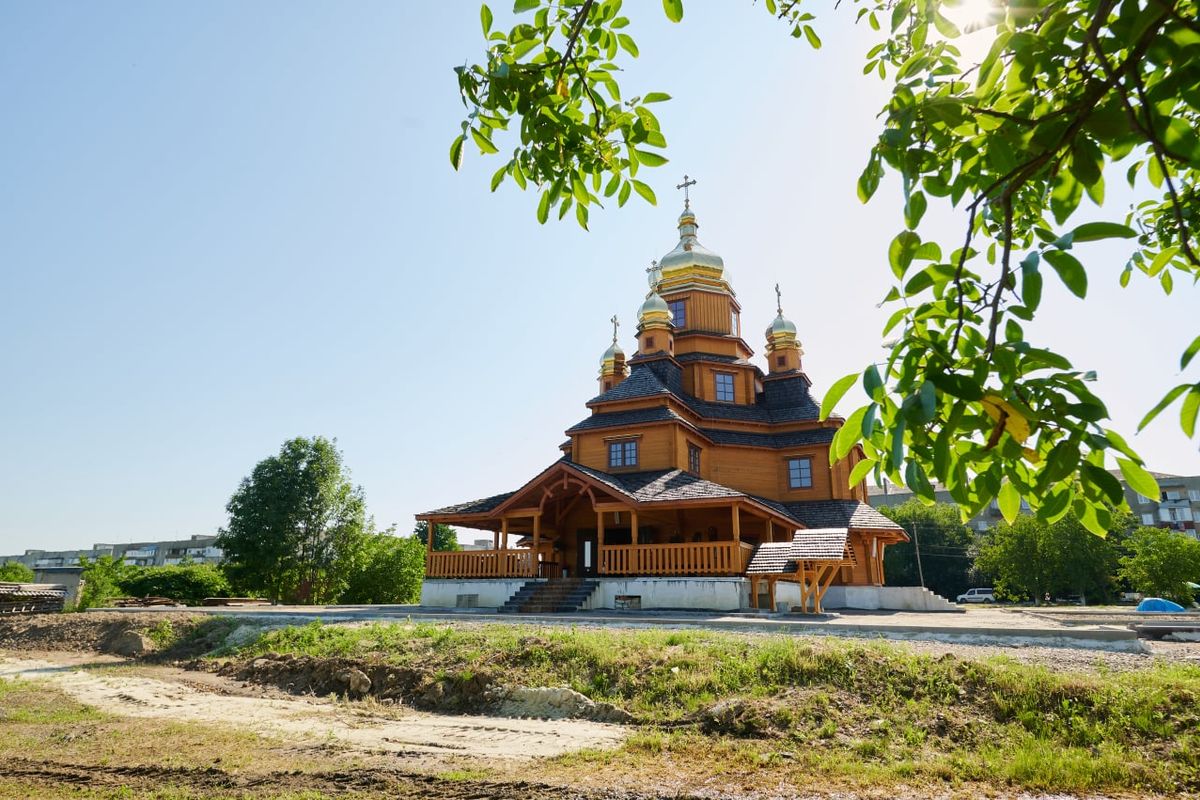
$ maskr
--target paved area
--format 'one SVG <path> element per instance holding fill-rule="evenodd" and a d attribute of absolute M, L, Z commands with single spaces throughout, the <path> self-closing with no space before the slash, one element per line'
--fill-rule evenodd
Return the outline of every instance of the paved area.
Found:
<path fill-rule="evenodd" d="M 806 635 L 827 635 L 1019 646 L 1024 645 L 1090 648 L 1124 652 L 1144 652 L 1145 647 L 1124 621 L 1095 623 L 1074 621 L 1070 616 L 1030 613 L 1033 609 L 970 607 L 963 613 L 952 613 L 844 610 L 821 615 L 671 611 L 592 611 L 569 614 L 500 614 L 484 609 L 452 610 L 390 605 L 386 606 L 276 606 L 199 608 L 187 610 L 241 617 L 267 624 L 303 623 L 316 619 L 333 622 L 417 619 L 432 621 L 459 621 L 544 624 L 580 626 L 701 628 L 718 630 Z M 155 612 L 159 609 L 123 609 L 133 613 Z"/>

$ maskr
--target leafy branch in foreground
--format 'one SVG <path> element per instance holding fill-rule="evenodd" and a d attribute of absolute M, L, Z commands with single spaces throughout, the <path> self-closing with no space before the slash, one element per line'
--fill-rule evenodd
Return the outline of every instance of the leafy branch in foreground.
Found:
<path fill-rule="evenodd" d="M 871 402 L 850 414 L 830 449 L 834 461 L 860 446 L 865 455 L 851 479 L 888 476 L 932 503 L 934 482 L 942 482 L 969 517 L 995 498 L 1010 521 L 1024 498 L 1042 519 L 1054 522 L 1072 512 L 1092 532 L 1103 533 L 1124 501 L 1120 482 L 1104 468 L 1110 454 L 1135 490 L 1153 497 L 1158 487 L 1124 437 L 1105 425 L 1110 413 L 1090 387 L 1096 375 L 1027 340 L 1023 326 L 1038 314 L 1048 273 L 1083 300 L 1096 270 L 1087 267 L 1088 243 L 1106 239 L 1127 240 L 1131 255 L 1118 280 L 1126 286 L 1135 273 L 1158 282 L 1170 294 L 1177 278 L 1200 279 L 1196 225 L 1200 223 L 1200 32 L 1196 0 L 1017 0 L 990 10 L 991 48 L 978 63 L 965 58 L 955 43 L 961 36 L 941 0 L 856 0 L 858 18 L 881 36 L 867 53 L 863 71 L 893 81 L 881 132 L 857 185 L 859 198 L 869 202 L 889 168 L 902 178 L 904 227 L 889 246 L 888 259 L 895 284 L 884 300 L 897 306 L 883 333 L 896 338 L 887 362 L 838 381 L 826 398 L 824 416 L 859 381 Z M 657 122 L 644 108 L 658 93 L 622 105 L 616 80 L 621 52 L 637 56 L 619 0 L 517 0 L 513 11 L 533 17 L 507 34 L 491 33 L 491 11 L 483 7 L 488 62 L 459 70 L 460 89 L 471 113 L 450 154 L 457 166 L 468 134 L 484 152 L 492 152 L 491 131 L 520 120 L 520 145 L 493 179 L 493 188 L 508 174 L 523 188 L 530 179 L 542 189 L 537 215 L 543 222 L 554 205 L 564 217 L 573 201 L 581 225 L 600 188 L 623 202 L 634 189 L 653 201 L 649 187 L 634 180 L 639 165 L 657 165 L 666 159 L 639 148 L 666 146 Z M 1104 203 L 1106 180 L 1120 170 L 1142 200 L 1119 220 L 1079 223 L 1075 216 L 1085 195 L 1098 207 Z M 926 210 L 938 202 L 961 208 L 967 220 L 962 239 L 944 246 L 918 232 Z M 1148 413 L 1141 427 L 1178 400 L 1183 433 L 1193 438 L 1200 409 L 1200 383 L 1182 382 Z M 796 2 L 763 1 L 762 7 L 815 49 L 821 47 L 814 16 Z M 674 22 L 683 19 L 682 0 L 663 0 L 664 13 Z M 1180 357 L 1183 371 L 1200 351 L 1199 336 Z"/>

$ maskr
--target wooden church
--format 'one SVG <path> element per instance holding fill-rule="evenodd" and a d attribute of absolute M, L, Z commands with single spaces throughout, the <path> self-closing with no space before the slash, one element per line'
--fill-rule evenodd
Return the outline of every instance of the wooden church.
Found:
<path fill-rule="evenodd" d="M 888 544 L 907 540 L 906 532 L 868 505 L 865 485 L 847 485 L 859 451 L 830 467 L 829 447 L 842 419 L 820 421 L 796 328 L 780 309 L 765 331 L 766 371 L 753 361 L 754 352 L 743 336 L 740 306 L 722 258 L 697 240 L 697 217 L 686 200 L 676 246 L 649 269 L 650 289 L 637 314 L 637 352 L 628 359 L 618 342 L 616 317 L 612 344 L 601 357 L 597 394 L 586 403 L 591 414 L 567 430 L 560 458 L 514 491 L 417 515 L 418 520 L 493 531 L 493 549 L 428 553 L 422 604 L 433 606 L 493 606 L 505 609 L 564 611 L 582 608 L 660 608 L 727 609 L 784 605 L 798 610 L 821 611 L 822 599 L 835 587 L 881 587 L 884 583 L 883 555 Z"/>

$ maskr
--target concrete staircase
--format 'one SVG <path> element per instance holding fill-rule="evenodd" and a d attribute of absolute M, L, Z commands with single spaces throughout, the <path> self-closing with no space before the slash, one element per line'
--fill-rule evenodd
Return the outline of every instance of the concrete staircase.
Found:
<path fill-rule="evenodd" d="M 498 609 L 500 613 L 566 613 L 579 611 L 591 597 L 599 585 L 597 581 L 578 578 L 560 578 L 543 581 L 529 581 L 524 584 Z"/>

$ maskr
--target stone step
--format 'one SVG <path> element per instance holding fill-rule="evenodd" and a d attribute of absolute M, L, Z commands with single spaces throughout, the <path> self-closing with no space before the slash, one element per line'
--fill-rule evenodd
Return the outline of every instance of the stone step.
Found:
<path fill-rule="evenodd" d="M 500 613 L 568 613 L 580 610 L 594 592 L 599 584 L 595 581 L 574 578 L 543 581 L 529 581 L 524 584 L 498 609 Z"/>

